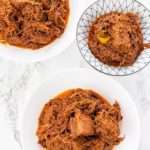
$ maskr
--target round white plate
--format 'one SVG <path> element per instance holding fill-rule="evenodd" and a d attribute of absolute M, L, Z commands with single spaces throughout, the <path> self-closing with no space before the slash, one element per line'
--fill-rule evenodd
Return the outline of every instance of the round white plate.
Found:
<path fill-rule="evenodd" d="M 16 48 L 18 47 L 8 45 L 0 44 L 0 56 L 2 57 L 16 61 L 23 62 L 32 62 L 45 60 L 53 57 L 59 54 L 63 51 L 75 40 L 77 23 L 79 18 L 82 13 L 82 12 L 84 9 L 84 0 L 70 0 L 70 14 L 68 22 L 66 29 L 64 33 L 61 37 L 57 39 L 52 43 L 38 50 L 33 51 L 31 50 L 20 48 Z"/>
<path fill-rule="evenodd" d="M 115 81 L 109 77 L 100 74 L 95 71 L 93 71 L 86 69 L 73 69 L 75 70 L 70 70 L 62 72 L 60 72 L 56 74 L 39 87 L 33 94 L 29 102 L 26 107 L 25 111 L 22 118 L 21 125 L 21 134 L 23 146 L 24 150 L 42 150 L 42 148 L 37 143 L 36 131 L 38 122 L 38 118 L 43 107 L 45 103 L 46 103 L 52 98 L 58 94 L 68 89 L 76 88 L 80 88 L 91 89 L 96 91 L 100 93 L 113 103 L 116 99 L 117 100 L 121 106 L 123 117 L 123 121 L 121 127 L 121 135 L 125 137 L 124 141 L 118 146 L 116 146 L 116 150 L 137 150 L 138 148 L 140 136 L 140 126 L 139 119 L 135 104 L 133 102 L 126 90 L 122 87 Z"/>

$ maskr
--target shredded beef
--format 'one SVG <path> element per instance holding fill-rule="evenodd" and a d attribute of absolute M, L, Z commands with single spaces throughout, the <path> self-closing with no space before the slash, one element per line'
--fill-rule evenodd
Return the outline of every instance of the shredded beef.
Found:
<path fill-rule="evenodd" d="M 117 102 L 112 105 L 104 98 L 100 95 L 93 91 L 89 90 L 78 89 L 74 89 L 65 92 L 61 94 L 55 98 L 49 101 L 44 107 L 40 116 L 39 121 L 37 132 L 38 139 L 41 146 L 47 150 L 113 150 L 114 146 L 119 144 L 123 139 L 120 135 L 120 123 L 122 120 L 121 110 L 119 105 Z"/>
<path fill-rule="evenodd" d="M 141 28 L 140 18 L 137 14 L 131 13 L 124 13 L 112 12 L 98 17 L 92 24 L 90 28 L 89 36 L 88 40 L 88 44 L 91 51 L 95 57 L 105 64 L 112 66 L 128 66 L 132 65 L 144 49 L 143 38 L 143 36 Z"/>
<path fill-rule="evenodd" d="M 38 49 L 49 44 L 58 38 L 64 33 L 69 15 L 69 0 L 5 0 L 0 0 L 1 7 L 0 10 L 0 41 L 5 41 L 5 44 L 6 43 L 20 47 L 32 49 Z"/>

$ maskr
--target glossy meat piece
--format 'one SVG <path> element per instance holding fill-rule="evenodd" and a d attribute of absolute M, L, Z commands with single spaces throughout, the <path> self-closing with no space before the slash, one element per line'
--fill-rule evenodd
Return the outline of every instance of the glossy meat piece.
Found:
<path fill-rule="evenodd" d="M 75 138 L 82 136 L 89 136 L 94 135 L 94 123 L 92 119 L 87 115 L 83 114 L 79 112 L 78 111 L 75 115 L 75 117 L 71 119 L 70 125 L 72 136 Z"/>

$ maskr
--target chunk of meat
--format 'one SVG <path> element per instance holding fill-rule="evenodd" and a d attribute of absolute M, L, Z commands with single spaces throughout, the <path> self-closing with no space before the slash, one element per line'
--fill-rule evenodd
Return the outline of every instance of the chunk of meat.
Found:
<path fill-rule="evenodd" d="M 77 114 L 76 112 L 75 118 L 71 119 L 70 125 L 72 136 L 75 138 L 81 136 L 89 136 L 94 135 L 94 124 L 92 119 L 87 115 L 83 114 L 79 112 Z"/>

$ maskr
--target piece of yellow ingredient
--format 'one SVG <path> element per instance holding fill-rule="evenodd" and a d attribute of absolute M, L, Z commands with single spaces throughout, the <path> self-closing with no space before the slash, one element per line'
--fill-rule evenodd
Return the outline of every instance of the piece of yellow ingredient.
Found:
<path fill-rule="evenodd" d="M 100 43 L 105 44 L 107 44 L 109 42 L 110 38 L 110 36 L 105 35 L 107 36 L 102 36 L 98 35 L 97 37 Z"/>

